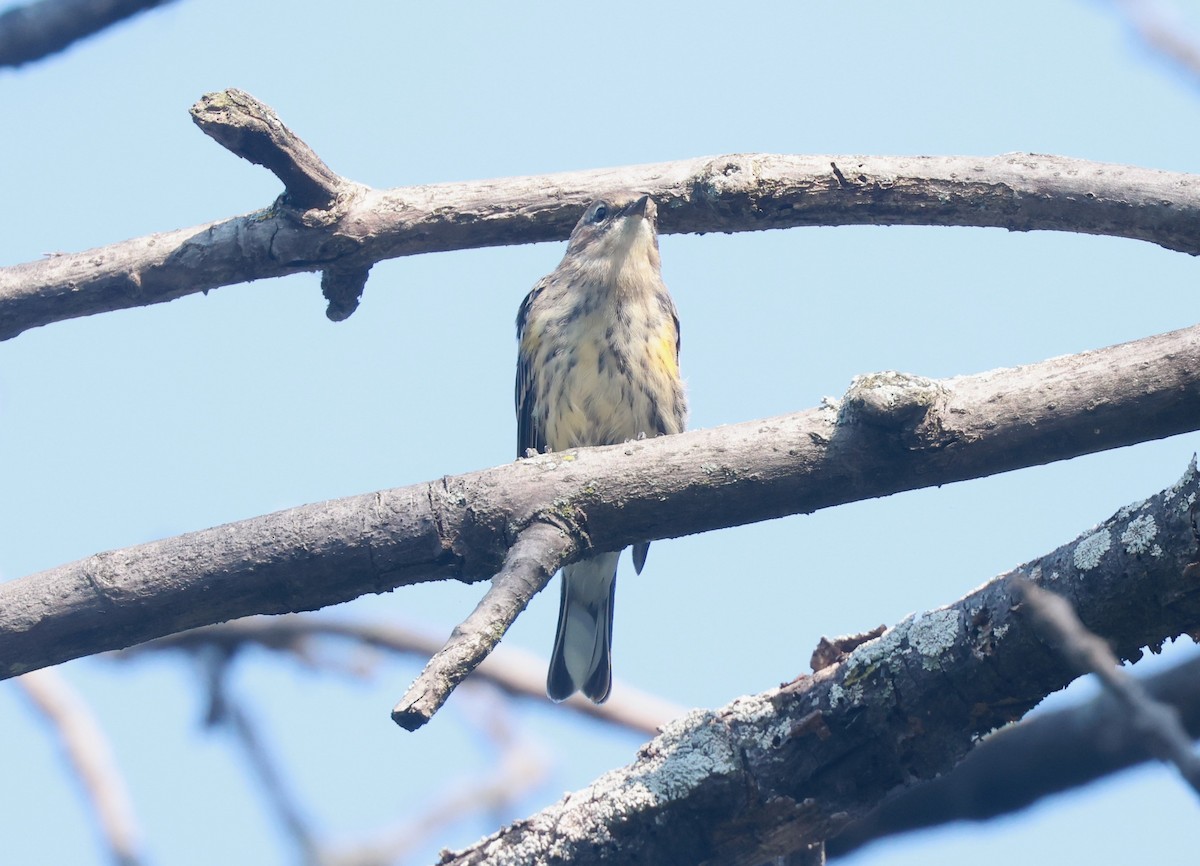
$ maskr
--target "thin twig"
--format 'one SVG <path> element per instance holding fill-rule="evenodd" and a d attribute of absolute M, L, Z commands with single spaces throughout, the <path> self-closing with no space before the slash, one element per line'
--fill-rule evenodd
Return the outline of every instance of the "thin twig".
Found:
<path fill-rule="evenodd" d="M 319 848 L 316 837 L 293 794 L 293 789 L 285 782 L 281 771 L 249 713 L 238 698 L 229 691 L 227 657 L 209 658 L 206 668 L 206 682 L 210 691 L 209 698 L 210 707 L 217 708 L 209 713 L 209 724 L 226 726 L 244 754 L 251 776 L 256 779 L 268 805 L 285 832 L 302 854 L 302 863 L 318 863 Z"/>
<path fill-rule="evenodd" d="M 564 560 L 575 549 L 575 541 L 554 524 L 537 522 L 523 530 L 511 547 L 501 570 L 493 579 L 490 587 L 470 616 L 454 629 L 446 643 L 432 658 L 392 711 L 392 719 L 406 730 L 415 731 L 429 721 L 455 688 L 489 654 L 533 596 L 546 585 Z"/>
<path fill-rule="evenodd" d="M 896 791 L 862 819 L 855 820 L 827 844 L 830 858 L 844 857 L 870 843 L 889 836 L 965 820 L 981 821 L 1010 815 L 1056 793 L 1079 788 L 1104 777 L 1150 760 L 1143 737 L 1129 726 L 1127 713 L 1107 691 L 1084 703 L 1031 717 L 989 735 L 950 771 L 930 781 Z M 1168 670 L 1140 680 L 1154 699 L 1175 706 L 1183 718 L 1190 737 L 1200 737 L 1200 655 Z"/>
<path fill-rule="evenodd" d="M 1119 667 L 1119 660 L 1105 641 L 1084 626 L 1071 604 L 1061 596 L 1047 591 L 1028 581 L 1021 581 L 1022 599 L 1029 606 L 1033 624 L 1064 656 L 1079 673 L 1094 673 L 1105 687 L 1125 708 L 1132 726 L 1144 736 L 1147 749 L 1161 760 L 1173 764 L 1196 793 L 1200 795 L 1200 760 L 1174 708 L 1154 700 L 1139 681 L 1129 675 Z"/>
<path fill-rule="evenodd" d="M 143 644 L 116 654 L 112 658 L 133 659 L 145 653 L 175 650 L 195 652 L 214 646 L 230 656 L 246 645 L 257 645 L 276 651 L 290 653 L 306 662 L 311 662 L 311 642 L 324 638 L 335 638 L 400 654 L 410 654 L 429 659 L 443 644 L 443 640 L 399 626 L 336 620 L 323 616 L 294 614 L 275 617 L 254 617 L 223 624 L 193 629 Z M 687 712 L 685 708 L 625 683 L 616 683 L 610 700 L 599 706 L 578 695 L 559 705 L 597 720 L 653 736 L 663 725 Z M 546 659 L 516 648 L 500 646 L 479 664 L 467 680 L 483 679 L 510 695 L 542 702 L 548 701 L 545 691 Z"/>
<path fill-rule="evenodd" d="M 1124 15 L 1135 34 L 1148 47 L 1189 77 L 1193 85 L 1200 84 L 1200 44 L 1195 35 L 1186 33 L 1176 21 L 1172 21 L 1161 3 L 1144 0 L 1117 0 L 1115 5 Z"/>
<path fill-rule="evenodd" d="M 15 680 L 34 708 L 42 715 L 56 735 L 65 756 L 80 783 L 116 866 L 136 866 L 143 862 L 132 802 L 106 736 L 86 703 L 56 671 L 47 669 L 25 675 Z"/>

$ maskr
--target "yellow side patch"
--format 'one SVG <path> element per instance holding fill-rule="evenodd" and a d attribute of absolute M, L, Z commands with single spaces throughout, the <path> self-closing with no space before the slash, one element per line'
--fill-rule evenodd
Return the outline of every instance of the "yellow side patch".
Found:
<path fill-rule="evenodd" d="M 668 327 L 663 330 L 658 343 L 654 348 L 654 359 L 658 368 L 667 372 L 671 378 L 678 378 L 679 372 L 676 351 L 677 342 L 675 333 L 673 328 Z"/>

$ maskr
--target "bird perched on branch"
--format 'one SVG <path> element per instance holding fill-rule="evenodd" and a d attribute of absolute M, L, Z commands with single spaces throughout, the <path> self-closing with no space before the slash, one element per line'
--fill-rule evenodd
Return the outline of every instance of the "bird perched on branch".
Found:
<path fill-rule="evenodd" d="M 556 269 L 536 284 L 520 306 L 517 323 L 519 349 L 516 382 L 519 457 L 530 449 L 559 451 L 580 446 L 618 444 L 640 437 L 682 432 L 686 422 L 686 402 L 678 364 L 680 338 L 677 312 L 661 276 L 654 201 L 647 195 L 620 193 L 591 203 L 572 231 L 564 257 Z M 559 702 L 579 690 L 597 704 L 607 699 L 611 686 L 611 639 L 616 570 L 620 551 L 602 552 L 564 568 L 558 627 L 547 679 L 547 695 Z M 649 546 L 646 542 L 633 547 L 634 568 L 641 572 Z"/>

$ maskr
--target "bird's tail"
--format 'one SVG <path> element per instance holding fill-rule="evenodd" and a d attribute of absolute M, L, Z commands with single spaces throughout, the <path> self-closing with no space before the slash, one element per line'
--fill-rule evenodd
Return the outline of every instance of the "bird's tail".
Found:
<path fill-rule="evenodd" d="M 552 700 L 562 701 L 579 689 L 596 704 L 607 700 L 611 686 L 611 655 L 612 621 L 618 552 L 601 554 L 562 569 L 562 586 L 559 621 L 547 679 L 547 693 Z"/>

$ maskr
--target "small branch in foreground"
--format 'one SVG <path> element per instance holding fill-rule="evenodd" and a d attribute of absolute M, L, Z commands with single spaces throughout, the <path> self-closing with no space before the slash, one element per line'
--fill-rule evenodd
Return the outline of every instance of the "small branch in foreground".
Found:
<path fill-rule="evenodd" d="M 61 51 L 80 39 L 90 36 L 126 18 L 164 4 L 170 0 L 38 0 L 0 13 L 0 67 L 17 67 Z"/>
<path fill-rule="evenodd" d="M 586 518 L 586 536 L 595 550 L 617 550 L 634 543 L 712 530 L 1051 462 L 1200 428 L 1200 325 L 1181 331 L 1020 367 L 936 381 L 889 374 L 856 379 L 840 413 L 836 400 L 806 412 L 616 445 L 540 455 L 478 472 L 302 507 L 91 557 L 0 584 L 0 677 L 250 614 L 309 610 L 409 584 L 441 579 L 483 580 L 500 571 L 514 528 L 571 514 Z M 864 396 L 871 386 L 887 389 L 890 412 Z"/>
<path fill-rule="evenodd" d="M 1143 735 L 1131 726 L 1128 713 L 1106 690 L 1092 700 L 1078 705 L 1033 716 L 987 736 L 952 770 L 930 781 L 896 791 L 862 819 L 853 822 L 827 844 L 830 858 L 845 856 L 874 841 L 890 836 L 963 820 L 981 821 L 1011 814 L 1049 796 L 1078 787 L 1151 759 Z M 1154 699 L 1174 707 L 1181 714 L 1190 737 L 1200 737 L 1200 656 L 1140 681 Z"/>
<path fill-rule="evenodd" d="M 1061 651 L 1079 673 L 1094 673 L 1106 688 L 1122 705 L 1129 715 L 1131 723 L 1143 736 L 1148 750 L 1161 760 L 1173 764 L 1196 793 L 1200 795 L 1200 757 L 1196 754 L 1176 710 L 1151 698 L 1140 682 L 1119 668 L 1119 661 L 1107 643 L 1084 626 L 1071 604 L 1062 596 L 1047 591 L 1027 581 L 1019 584 L 1023 601 L 1029 606 L 1032 621 L 1041 634 Z"/>
<path fill-rule="evenodd" d="M 73 691 L 56 671 L 42 669 L 19 678 L 15 681 L 58 738 L 63 751 L 82 787 L 116 866 L 137 866 L 144 861 L 139 851 L 138 833 L 132 803 L 106 737 L 87 705 Z"/>
<path fill-rule="evenodd" d="M 150 652 L 172 651 L 197 652 L 212 648 L 219 649 L 224 656 L 232 656 L 250 644 L 289 654 L 308 663 L 313 659 L 312 641 L 324 638 L 334 638 L 398 654 L 415 655 L 428 659 L 443 645 L 443 641 L 397 626 L 336 620 L 325 616 L 291 615 L 252 617 L 218 625 L 201 627 L 159 639 L 113 654 L 110 658 L 130 661 Z M 599 706 L 578 695 L 559 705 L 599 721 L 653 736 L 670 721 L 683 715 L 687 709 L 618 681 L 608 702 Z M 508 695 L 543 702 L 548 702 L 545 690 L 546 658 L 511 647 L 500 647 L 485 659 L 472 673 L 468 680 L 483 679 Z"/>
<path fill-rule="evenodd" d="M 534 595 L 546 585 L 563 562 L 575 549 L 575 541 L 558 526 L 550 523 L 536 522 L 523 530 L 511 547 L 500 572 L 493 578 L 491 586 L 470 616 L 454 629 L 445 646 L 436 653 L 391 712 L 392 720 L 408 731 L 415 731 L 429 721 L 457 686 L 487 657 Z"/>

